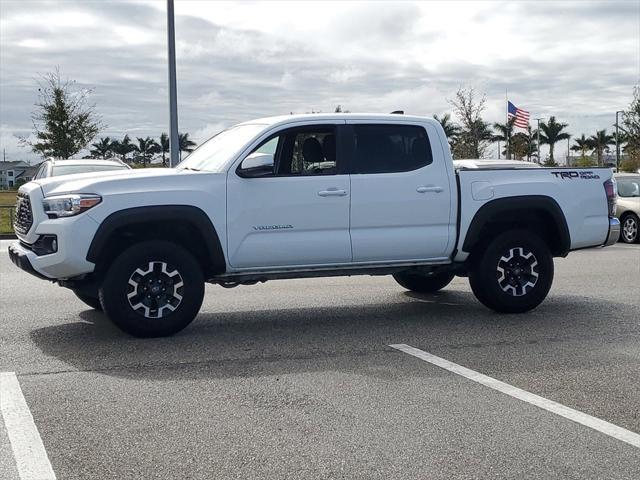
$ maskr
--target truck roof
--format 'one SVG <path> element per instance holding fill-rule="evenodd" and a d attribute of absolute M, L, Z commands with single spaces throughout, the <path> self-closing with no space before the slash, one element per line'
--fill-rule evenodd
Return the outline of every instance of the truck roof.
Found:
<path fill-rule="evenodd" d="M 272 126 L 283 124 L 308 121 L 359 120 L 378 121 L 415 122 L 438 124 L 436 120 L 429 117 L 412 115 L 398 114 L 366 113 L 315 113 L 311 114 L 296 114 L 267 117 L 257 119 L 243 122 L 239 125 L 252 124 L 258 124 Z"/>

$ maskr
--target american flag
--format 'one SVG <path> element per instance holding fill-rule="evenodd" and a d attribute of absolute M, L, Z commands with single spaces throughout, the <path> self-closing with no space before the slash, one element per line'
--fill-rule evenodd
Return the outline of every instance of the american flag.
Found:
<path fill-rule="evenodd" d="M 508 119 L 515 118 L 514 125 L 517 127 L 525 129 L 529 126 L 529 112 L 522 109 L 518 108 L 512 103 L 508 100 L 508 111 L 507 113 Z"/>

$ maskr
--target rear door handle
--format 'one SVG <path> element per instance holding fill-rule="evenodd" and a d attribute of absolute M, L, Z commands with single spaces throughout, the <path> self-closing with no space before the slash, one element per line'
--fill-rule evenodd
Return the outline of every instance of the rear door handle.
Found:
<path fill-rule="evenodd" d="M 347 194 L 346 190 L 342 190 L 335 188 L 330 188 L 326 190 L 322 190 L 318 192 L 318 195 L 322 197 L 337 196 L 346 196 Z"/>
<path fill-rule="evenodd" d="M 443 188 L 439 186 L 430 185 L 426 185 L 424 186 L 420 186 L 415 189 L 419 193 L 425 193 L 430 192 L 441 193 L 443 190 Z"/>

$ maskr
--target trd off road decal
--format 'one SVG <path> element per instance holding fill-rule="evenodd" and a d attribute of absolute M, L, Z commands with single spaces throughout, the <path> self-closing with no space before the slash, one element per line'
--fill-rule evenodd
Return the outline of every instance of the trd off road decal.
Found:
<path fill-rule="evenodd" d="M 593 179 L 600 179 L 600 176 L 592 171 L 553 171 L 550 173 L 557 178 L 566 179 L 586 179 L 584 180 Z"/>

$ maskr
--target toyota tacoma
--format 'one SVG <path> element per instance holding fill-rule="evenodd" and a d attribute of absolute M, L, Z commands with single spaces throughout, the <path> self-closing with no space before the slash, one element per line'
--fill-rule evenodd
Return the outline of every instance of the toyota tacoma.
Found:
<path fill-rule="evenodd" d="M 124 331 L 140 337 L 165 336 L 180 331 L 196 317 L 203 301 L 205 282 L 231 287 L 278 279 L 333 276 L 392 275 L 402 287 L 417 292 L 434 292 L 444 288 L 456 276 L 468 277 L 473 294 L 487 307 L 498 312 L 515 313 L 531 310 L 544 301 L 554 278 L 554 257 L 565 257 L 571 250 L 610 245 L 618 239 L 621 227 L 616 217 L 616 183 L 609 168 L 454 168 L 446 136 L 438 122 L 427 118 L 407 115 L 315 114 L 265 118 L 239 124 L 209 139 L 173 169 L 145 169 L 82 174 L 33 181 L 19 188 L 14 228 L 19 240 L 8 248 L 14 264 L 36 276 L 69 288 L 88 306 L 101 310 Z"/>

